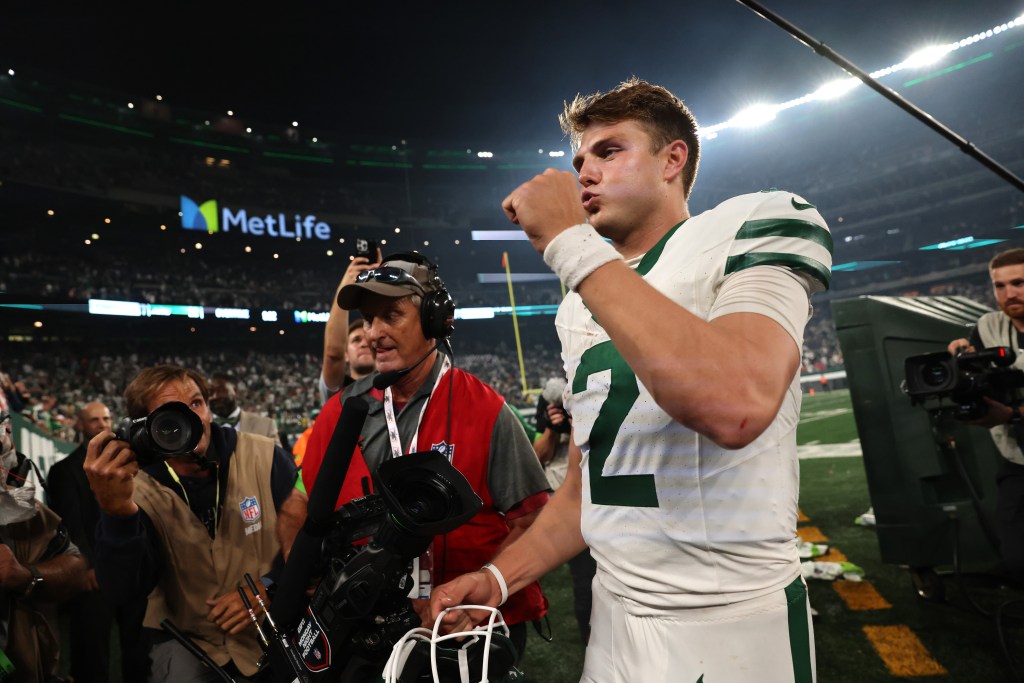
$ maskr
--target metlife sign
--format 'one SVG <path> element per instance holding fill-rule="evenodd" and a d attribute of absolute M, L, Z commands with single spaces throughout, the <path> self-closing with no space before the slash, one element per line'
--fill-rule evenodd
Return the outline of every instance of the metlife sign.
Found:
<path fill-rule="evenodd" d="M 217 200 L 208 200 L 200 205 L 185 195 L 181 195 L 180 199 L 182 227 L 187 230 L 203 231 L 212 234 L 219 232 L 238 232 L 249 235 L 283 238 L 295 238 L 329 240 L 331 236 L 331 228 L 326 222 L 318 221 L 315 215 L 294 214 L 290 222 L 285 213 L 271 214 L 263 216 L 249 216 L 245 209 L 234 210 L 225 206 L 219 212 Z"/>

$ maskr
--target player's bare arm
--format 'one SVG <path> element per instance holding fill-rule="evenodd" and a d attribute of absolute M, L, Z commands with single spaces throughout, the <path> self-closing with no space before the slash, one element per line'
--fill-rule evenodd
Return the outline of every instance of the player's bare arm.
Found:
<path fill-rule="evenodd" d="M 528 585 L 584 550 L 586 546 L 580 530 L 582 478 L 580 466 L 581 452 L 570 440 L 568 472 L 563 484 L 520 538 L 500 552 L 493 561 L 505 579 L 510 594 Z M 500 588 L 491 571 L 482 570 L 464 575 L 435 589 L 430 598 L 432 619 L 446 608 L 462 604 L 478 604 L 496 606 L 500 599 Z M 446 633 L 461 630 L 472 625 L 470 619 L 481 618 L 485 613 L 467 615 L 464 611 L 448 613 L 443 621 Z"/>
<path fill-rule="evenodd" d="M 608 333 L 615 346 L 660 407 L 674 419 L 726 448 L 741 448 L 756 439 L 773 420 L 799 364 L 800 353 L 792 337 L 773 319 L 754 313 L 735 313 L 705 322 L 654 289 L 622 262 L 611 262 L 593 272 L 577 289 L 583 300 Z"/>

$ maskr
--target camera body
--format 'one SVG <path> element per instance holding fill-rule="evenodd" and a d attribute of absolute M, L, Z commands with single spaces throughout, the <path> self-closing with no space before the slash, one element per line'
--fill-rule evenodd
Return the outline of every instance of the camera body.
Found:
<path fill-rule="evenodd" d="M 129 443 L 141 468 L 162 461 L 168 458 L 192 453 L 202 438 L 204 430 L 201 418 L 184 403 L 173 401 L 161 405 L 149 414 L 140 418 L 124 418 L 114 429 L 115 438 Z"/>
<path fill-rule="evenodd" d="M 1024 371 L 1011 367 L 1017 357 L 1011 348 L 1004 347 L 995 347 L 976 352 L 951 355 L 945 351 L 908 357 L 905 361 L 905 392 L 914 404 L 936 399 L 940 400 L 948 398 L 955 404 L 954 417 L 965 420 L 974 420 L 983 417 L 988 412 L 988 404 L 984 401 L 985 397 L 1009 405 L 1017 401 L 1017 390 L 1024 386 Z"/>
<path fill-rule="evenodd" d="M 396 641 L 421 623 L 408 596 L 414 584 L 409 572 L 411 562 L 429 549 L 436 535 L 447 533 L 462 525 L 480 510 L 482 502 L 463 475 L 440 452 L 430 450 L 382 462 L 373 476 L 377 493 L 347 502 L 333 514 L 332 527 L 323 540 L 319 574 L 322 578 L 291 640 L 298 646 L 306 669 L 316 675 L 332 669 L 332 663 L 341 665 L 354 656 L 383 664 Z"/>
<path fill-rule="evenodd" d="M 368 240 L 364 238 L 355 238 L 356 254 L 357 257 L 363 257 L 368 258 L 372 263 L 376 260 L 378 248 L 377 243 L 372 240 Z"/>

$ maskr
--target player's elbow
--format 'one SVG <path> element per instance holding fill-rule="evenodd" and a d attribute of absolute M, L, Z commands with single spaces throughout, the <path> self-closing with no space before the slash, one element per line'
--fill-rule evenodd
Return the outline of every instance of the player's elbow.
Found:
<path fill-rule="evenodd" d="M 733 397 L 727 401 L 717 402 L 710 400 L 681 404 L 671 407 L 661 406 L 673 419 L 709 439 L 719 447 L 731 450 L 743 449 L 757 439 L 771 424 L 778 409 L 777 405 L 766 405 L 759 401 L 749 401 Z"/>

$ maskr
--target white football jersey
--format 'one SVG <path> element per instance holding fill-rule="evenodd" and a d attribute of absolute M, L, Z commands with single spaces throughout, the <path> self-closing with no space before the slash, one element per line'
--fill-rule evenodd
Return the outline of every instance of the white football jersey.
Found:
<path fill-rule="evenodd" d="M 795 375 L 778 415 L 765 432 L 744 449 L 728 450 L 670 418 L 653 400 L 575 292 L 564 299 L 556 319 L 568 381 L 565 404 L 572 414 L 576 444 L 581 448 L 583 483 L 582 531 L 598 563 L 602 582 L 611 592 L 650 608 L 700 607 L 761 596 L 792 581 L 797 574 L 796 527 L 799 475 L 795 438 L 800 406 L 799 374 Z M 789 192 L 770 191 L 736 197 L 677 226 L 633 266 L 648 283 L 703 320 L 715 318 L 714 303 L 724 281 L 734 273 L 756 266 L 785 267 L 805 276 L 814 291 L 826 288 L 830 280 L 832 237 L 815 207 Z M 764 302 L 751 301 L 748 308 L 732 301 L 728 313 L 744 310 L 765 313 Z M 698 362 L 681 350 L 680 362 Z"/>

